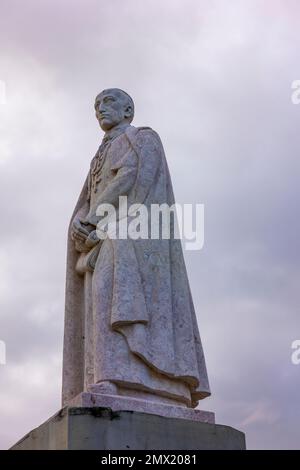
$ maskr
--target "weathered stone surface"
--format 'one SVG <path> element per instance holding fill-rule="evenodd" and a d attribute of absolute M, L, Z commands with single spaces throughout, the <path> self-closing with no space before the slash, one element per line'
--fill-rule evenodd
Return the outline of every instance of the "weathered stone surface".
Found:
<path fill-rule="evenodd" d="M 210 424 L 173 418 L 166 418 L 149 414 L 126 411 L 114 412 L 106 408 L 70 408 L 66 407 L 56 415 L 36 429 L 32 431 L 12 447 L 12 450 L 57 450 L 61 449 L 78 450 L 203 450 L 240 450 L 245 449 L 245 438 L 244 434 L 228 426 Z"/>
<path fill-rule="evenodd" d="M 123 90 L 109 89 L 97 95 L 95 104 L 96 116 L 105 136 L 91 164 L 87 179 L 71 219 L 68 243 L 63 377 L 63 406 L 91 386 L 97 387 L 97 393 L 144 398 L 146 393 L 150 401 L 157 400 L 163 403 L 196 407 L 200 400 L 210 395 L 206 366 L 180 240 L 174 236 L 171 226 L 171 239 L 164 239 L 160 234 L 158 239 L 146 238 L 113 239 L 109 230 L 105 240 L 98 240 L 96 228 L 100 218 L 96 212 L 100 204 L 111 204 L 118 213 L 117 228 L 123 223 L 130 224 L 131 216 L 124 219 L 118 197 L 127 197 L 129 206 L 136 204 L 145 207 L 150 215 L 152 205 L 167 204 L 170 208 L 175 203 L 169 171 L 162 144 L 157 133 L 150 128 L 137 128 L 131 125 L 134 105 L 132 100 Z"/>
<path fill-rule="evenodd" d="M 156 403 L 145 398 L 144 400 L 126 396 L 115 396 L 104 394 L 87 393 L 85 392 L 76 397 L 70 402 L 70 406 L 81 407 L 94 407 L 109 408 L 113 411 L 120 411 L 124 410 L 129 411 L 140 412 L 157 415 L 165 417 L 177 418 L 213 424 L 215 423 L 215 418 L 214 413 L 184 406 L 176 406 L 172 404 L 162 403 L 158 396 Z"/>

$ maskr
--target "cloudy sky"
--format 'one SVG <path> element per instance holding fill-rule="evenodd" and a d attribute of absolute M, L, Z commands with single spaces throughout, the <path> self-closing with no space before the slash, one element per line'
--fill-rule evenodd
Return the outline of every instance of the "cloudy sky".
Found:
<path fill-rule="evenodd" d="M 205 203 L 205 247 L 199 252 L 184 252 L 208 367 L 212 397 L 201 403 L 202 408 L 215 411 L 217 423 L 234 426 L 246 433 L 248 448 L 300 448 L 300 367 L 291 363 L 291 343 L 300 337 L 299 286 L 300 282 L 299 257 L 300 105 L 291 104 L 291 83 L 300 77 L 300 8 L 298 0 L 110 0 L 0 0 L 0 81 L 6 85 L 5 104 L 3 94 L 0 106 L 0 339 L 7 344 L 7 365 L 0 365 L 0 448 L 6 448 L 55 413 L 60 406 L 66 243 L 67 225 L 91 160 L 102 136 L 94 116 L 93 103 L 95 95 L 104 88 L 116 86 L 127 90 L 135 100 L 136 110 L 135 125 L 149 125 L 159 132 L 164 145 L 178 203 Z"/>

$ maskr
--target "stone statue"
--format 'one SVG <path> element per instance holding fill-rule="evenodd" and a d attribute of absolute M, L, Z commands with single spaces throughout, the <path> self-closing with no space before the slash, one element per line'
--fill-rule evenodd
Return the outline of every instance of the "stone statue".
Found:
<path fill-rule="evenodd" d="M 97 207 L 105 202 L 111 204 L 118 210 L 119 196 L 127 196 L 129 204 L 142 204 L 149 208 L 153 204 L 175 204 L 170 176 L 162 144 L 157 133 L 148 127 L 135 128 L 131 124 L 134 114 L 134 103 L 130 96 L 120 89 L 106 89 L 96 97 L 95 106 L 96 118 L 105 134 L 101 144 L 91 163 L 90 170 L 71 219 L 68 240 L 63 377 L 63 405 L 69 404 L 73 398 L 84 391 L 113 396 L 133 397 L 154 402 L 193 408 L 210 393 L 204 357 L 182 251 L 181 242 L 178 238 L 162 239 L 122 239 L 107 237 L 101 240 L 97 235 L 97 223 L 102 219 L 97 214 Z"/>

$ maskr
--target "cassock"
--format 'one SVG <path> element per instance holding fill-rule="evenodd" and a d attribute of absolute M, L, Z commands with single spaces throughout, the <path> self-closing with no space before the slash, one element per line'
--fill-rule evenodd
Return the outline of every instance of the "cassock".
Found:
<path fill-rule="evenodd" d="M 143 204 L 150 212 L 152 204 L 167 204 L 171 207 L 175 202 L 167 163 L 161 141 L 157 133 L 150 128 L 138 128 L 129 125 L 106 134 L 94 159 L 71 220 L 68 238 L 63 377 L 63 405 L 82 392 L 87 390 L 90 385 L 109 380 L 118 386 L 118 394 L 145 398 L 155 396 L 163 402 L 173 402 L 195 408 L 199 400 L 210 395 L 206 366 L 180 240 L 172 235 L 169 239 L 137 238 L 120 239 L 108 236 L 89 251 L 74 243 L 71 234 L 71 225 L 76 218 L 87 221 L 96 227 L 96 211 L 99 204 L 108 203 L 114 206 L 120 222 L 119 196 L 127 196 L 129 204 Z"/>

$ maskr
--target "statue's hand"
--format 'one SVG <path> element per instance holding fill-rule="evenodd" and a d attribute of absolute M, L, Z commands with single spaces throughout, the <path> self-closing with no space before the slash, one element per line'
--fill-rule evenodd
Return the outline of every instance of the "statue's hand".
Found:
<path fill-rule="evenodd" d="M 93 230 L 93 231 L 89 233 L 89 235 L 86 240 L 85 243 L 86 246 L 90 248 L 94 247 L 99 241 L 99 239 L 97 235 L 96 230 Z"/>
<path fill-rule="evenodd" d="M 75 219 L 72 224 L 71 231 L 71 235 L 72 239 L 76 242 L 76 241 L 85 243 L 88 237 L 90 232 L 88 229 L 88 227 L 83 224 L 82 223 L 80 219 Z"/>
<path fill-rule="evenodd" d="M 99 217 L 94 214 L 88 214 L 85 218 L 81 220 L 82 223 L 91 227 L 92 227 L 92 231 L 96 227 L 100 219 L 100 217 Z"/>

